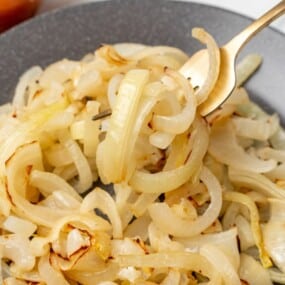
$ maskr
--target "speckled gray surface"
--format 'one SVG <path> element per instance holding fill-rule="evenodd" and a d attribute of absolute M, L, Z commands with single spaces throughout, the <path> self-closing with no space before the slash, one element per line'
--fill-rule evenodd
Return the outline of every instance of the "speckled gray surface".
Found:
<path fill-rule="evenodd" d="M 140 42 L 148 44 L 164 44 L 173 45 L 183 49 L 190 54 L 201 46 L 191 38 L 191 29 L 196 26 L 202 26 L 212 33 L 219 43 L 223 44 L 250 22 L 250 20 L 241 16 L 215 8 L 187 2 L 175 2 L 163 0 L 111 0 L 102 2 L 96 2 L 72 7 L 42 15 L 24 24 L 19 26 L 0 36 L 0 102 L 6 102 L 11 98 L 19 75 L 29 67 L 36 64 L 44 66 L 63 57 L 78 59 L 86 53 L 94 50 L 102 43 L 112 43 L 125 41 Z M 244 52 L 255 51 L 264 56 L 264 63 L 261 69 L 250 81 L 247 86 L 255 100 L 262 102 L 271 110 L 276 110 L 285 115 L 285 107 L 283 103 L 285 96 L 285 36 L 271 29 L 266 29 L 255 38 L 246 48 Z"/>

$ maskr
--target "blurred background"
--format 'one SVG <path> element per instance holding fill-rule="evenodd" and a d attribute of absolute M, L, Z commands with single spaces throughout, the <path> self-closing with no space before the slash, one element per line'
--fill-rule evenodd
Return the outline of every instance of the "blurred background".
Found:
<path fill-rule="evenodd" d="M 6 30 L 10 27 L 26 19 L 38 14 L 47 12 L 47 11 L 70 5 L 74 5 L 94 1 L 104 1 L 102 0 L 0 0 L 0 32 Z M 280 1 L 278 0 L 230 0 L 194 0 L 194 2 L 215 6 L 229 10 L 254 18 L 255 19 Z M 285 33 L 285 15 L 283 17 L 274 22 L 272 26 Z"/>

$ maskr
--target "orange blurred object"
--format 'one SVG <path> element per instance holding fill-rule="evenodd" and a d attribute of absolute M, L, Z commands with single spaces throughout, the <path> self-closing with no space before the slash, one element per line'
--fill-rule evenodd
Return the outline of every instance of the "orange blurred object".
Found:
<path fill-rule="evenodd" d="M 40 0 L 0 0 L 0 32 L 2 32 L 15 25 L 31 17 L 35 14 L 40 3 Z"/>

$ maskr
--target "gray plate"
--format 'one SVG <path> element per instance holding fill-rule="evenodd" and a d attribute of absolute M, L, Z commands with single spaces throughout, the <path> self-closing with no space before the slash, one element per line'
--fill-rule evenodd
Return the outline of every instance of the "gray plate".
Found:
<path fill-rule="evenodd" d="M 21 73 L 31 66 L 36 65 L 46 66 L 48 64 L 65 57 L 73 59 L 79 59 L 85 54 L 96 49 L 101 43 L 132 42 L 177 46 L 190 54 L 202 47 L 196 41 L 191 38 L 191 29 L 197 26 L 204 27 L 216 38 L 219 44 L 223 44 L 249 24 L 251 20 L 242 16 L 219 9 L 207 6 L 191 3 L 160 0 L 116 0 L 110 1 L 93 3 L 67 8 L 40 16 L 19 26 L 0 36 L 0 104 L 11 100 L 17 80 Z M 283 104 L 285 92 L 285 35 L 271 29 L 266 29 L 247 45 L 243 53 L 258 52 L 264 57 L 264 63 L 262 67 L 248 83 L 247 88 L 250 92 L 253 99 L 262 104 L 267 110 L 279 112 L 285 123 L 285 105 Z"/>
<path fill-rule="evenodd" d="M 108 1 L 91 3 L 67 8 L 40 16 L 19 26 L 0 36 L 0 53 L 1 57 L 0 64 L 0 102 L 5 102 L 11 99 L 19 75 L 28 68 L 35 64 L 45 66 L 54 61 L 65 57 L 73 59 L 78 59 L 86 53 L 94 50 L 102 43 L 113 43 L 127 41 L 149 44 L 163 44 L 177 46 L 190 54 L 202 47 L 196 41 L 191 38 L 191 28 L 198 26 L 204 27 L 216 38 L 219 44 L 223 44 L 249 24 L 251 20 L 242 16 L 219 9 L 207 6 L 191 3 L 160 0 L 114 0 Z M 276 111 L 280 113 L 284 123 L 285 121 L 285 107 L 283 103 L 283 98 L 285 91 L 285 36 L 277 31 L 267 28 L 248 44 L 242 53 L 255 52 L 260 53 L 264 58 L 264 64 L 257 74 L 251 79 L 247 86 L 254 100 L 261 103 L 269 111 Z"/>

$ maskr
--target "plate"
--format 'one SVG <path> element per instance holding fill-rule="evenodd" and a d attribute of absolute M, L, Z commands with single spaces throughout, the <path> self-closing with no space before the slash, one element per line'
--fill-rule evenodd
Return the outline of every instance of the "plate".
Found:
<path fill-rule="evenodd" d="M 96 49 L 102 43 L 131 42 L 138 42 L 148 44 L 162 44 L 176 46 L 191 54 L 202 47 L 191 36 L 192 28 L 198 26 L 204 28 L 212 34 L 221 46 L 249 24 L 251 19 L 217 8 L 194 3 L 159 0 L 114 0 L 110 1 L 94 2 L 70 7 L 39 16 L 19 26 L 0 36 L 0 84 L 1 88 L 0 103 L 8 102 L 12 97 L 18 78 L 26 69 L 34 65 L 44 66 L 62 58 L 79 59 L 85 54 Z M 283 115 L 282 119 L 285 123 L 285 107 L 282 103 L 285 90 L 284 70 L 285 58 L 284 48 L 285 42 L 285 35 L 270 28 L 266 28 L 251 41 L 245 48 L 242 53 L 256 52 L 262 55 L 264 59 L 262 67 L 253 77 L 246 86 L 254 100 L 261 104 L 270 112 L 275 111 Z"/>
<path fill-rule="evenodd" d="M 190 54 L 201 48 L 200 44 L 191 37 L 191 31 L 193 27 L 203 27 L 213 35 L 221 46 L 249 24 L 252 20 L 243 16 L 220 9 L 195 3 L 160 0 L 114 0 L 112 1 L 96 2 L 70 7 L 42 15 L 14 28 L 0 36 L 0 84 L 1 88 L 0 95 L 0 103 L 8 102 L 12 97 L 19 77 L 25 70 L 34 65 L 46 66 L 51 63 L 62 58 L 79 59 L 87 53 L 96 50 L 102 43 L 135 42 L 154 45 L 169 45 L 178 47 Z M 281 119 L 285 122 L 285 108 L 284 102 L 285 84 L 284 76 L 285 56 L 284 50 L 285 42 L 285 36 L 281 33 L 270 28 L 266 28 L 248 44 L 242 52 L 241 56 L 251 52 L 259 53 L 263 56 L 264 61 L 262 66 L 246 85 L 247 89 L 254 100 L 261 104 L 268 112 L 277 112 L 281 115 Z"/>

